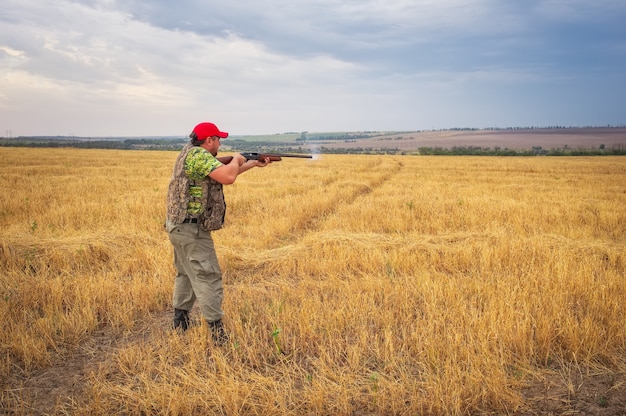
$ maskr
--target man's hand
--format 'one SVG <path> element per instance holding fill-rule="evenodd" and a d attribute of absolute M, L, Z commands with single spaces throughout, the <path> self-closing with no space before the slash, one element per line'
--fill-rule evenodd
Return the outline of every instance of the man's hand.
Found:
<path fill-rule="evenodd" d="M 242 166 L 247 161 L 245 157 L 239 153 L 238 153 L 234 155 L 233 158 L 230 163 L 236 163 L 238 167 L 239 166 Z"/>
<path fill-rule="evenodd" d="M 255 162 L 255 166 L 258 167 L 264 167 L 271 163 L 273 163 L 272 162 L 270 157 L 266 157 L 262 159 L 264 160 L 253 160 L 250 162 Z"/>

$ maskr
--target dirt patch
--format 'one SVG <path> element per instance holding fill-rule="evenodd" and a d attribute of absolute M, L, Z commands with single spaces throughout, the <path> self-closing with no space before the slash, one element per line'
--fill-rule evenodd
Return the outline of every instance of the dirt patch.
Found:
<path fill-rule="evenodd" d="M 626 375 L 622 373 L 615 374 L 605 370 L 575 367 L 571 364 L 564 367 L 553 368 L 538 375 L 532 384 L 523 390 L 525 406 L 516 414 L 525 416 L 530 415 L 587 415 L 626 416 Z"/>
<path fill-rule="evenodd" d="M 135 330 L 124 333 L 120 333 L 109 327 L 96 330 L 87 341 L 74 350 L 64 353 L 49 368 L 25 372 L 20 372 L 12 375 L 4 389 L 2 406 L 8 403 L 9 409 L 0 408 L 1 414 L 23 414 L 40 416 L 52 414 L 56 414 L 61 409 L 70 409 L 72 401 L 79 401 L 83 395 L 88 379 L 99 371 L 100 367 L 108 364 L 115 353 L 126 346 L 141 342 L 148 342 L 152 337 L 162 336 L 171 328 L 172 311 L 167 311 L 152 315 L 149 319 L 138 324 Z"/>

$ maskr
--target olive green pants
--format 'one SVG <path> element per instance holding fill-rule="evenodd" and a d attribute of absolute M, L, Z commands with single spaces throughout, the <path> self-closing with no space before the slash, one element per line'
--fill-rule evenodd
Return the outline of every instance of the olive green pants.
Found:
<path fill-rule="evenodd" d="M 197 299 L 203 317 L 209 322 L 214 322 L 222 319 L 223 313 L 221 308 L 223 297 L 222 274 L 215 251 L 214 244 L 210 232 L 204 231 L 196 224 L 183 223 L 176 225 L 168 224 L 169 238 L 174 248 L 174 257 L 177 274 L 175 280 L 173 296 L 173 308 L 190 311 Z"/>

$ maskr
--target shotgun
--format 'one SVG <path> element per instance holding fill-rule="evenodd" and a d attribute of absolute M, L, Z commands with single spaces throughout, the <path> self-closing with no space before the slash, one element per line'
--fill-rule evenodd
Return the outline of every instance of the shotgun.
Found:
<path fill-rule="evenodd" d="M 272 162 L 281 161 L 283 157 L 290 158 L 307 158 L 311 159 L 314 156 L 305 154 L 295 154 L 273 153 L 267 153 L 245 152 L 240 153 L 248 160 L 261 160 L 269 157 Z M 218 157 L 217 159 L 224 164 L 228 164 L 234 158 L 231 156 L 224 156 L 222 157 Z"/>

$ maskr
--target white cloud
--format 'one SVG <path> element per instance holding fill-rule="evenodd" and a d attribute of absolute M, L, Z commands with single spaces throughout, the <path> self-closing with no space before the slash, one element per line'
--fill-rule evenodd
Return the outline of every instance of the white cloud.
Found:
<path fill-rule="evenodd" d="M 504 3 L 494 0 L 389 0 L 324 0 L 296 2 L 281 0 L 231 2 L 163 1 L 59 1 L 54 4 L 32 0 L 6 0 L 0 18 L 0 131 L 9 129 L 20 134 L 63 134 L 71 130 L 77 134 L 94 135 L 176 134 L 201 119 L 223 120 L 234 133 L 269 133 L 290 130 L 357 129 L 405 129 L 430 127 L 429 119 L 452 126 L 487 107 L 491 118 L 509 117 L 505 106 L 492 104 L 513 100 L 549 80 L 558 80 L 569 91 L 579 91 L 578 84 L 600 81 L 577 79 L 577 66 L 560 67 L 559 59 L 573 58 L 564 51 L 586 52 L 565 44 L 556 55 L 545 47 L 569 40 L 567 36 L 548 38 L 541 25 L 559 18 L 574 21 L 591 9 L 595 19 L 615 21 L 615 13 L 625 11 L 621 3 L 601 0 L 590 5 L 582 1 L 539 0 L 528 3 Z M 620 46 L 609 46 L 613 66 L 624 59 L 615 56 Z M 617 38 L 605 41 L 613 45 L 624 44 L 623 29 Z M 493 92 L 472 101 L 482 88 Z M 607 64 L 596 59 L 596 68 Z M 495 96 L 498 89 L 509 96 Z M 569 77 L 560 76 L 564 67 Z"/>

